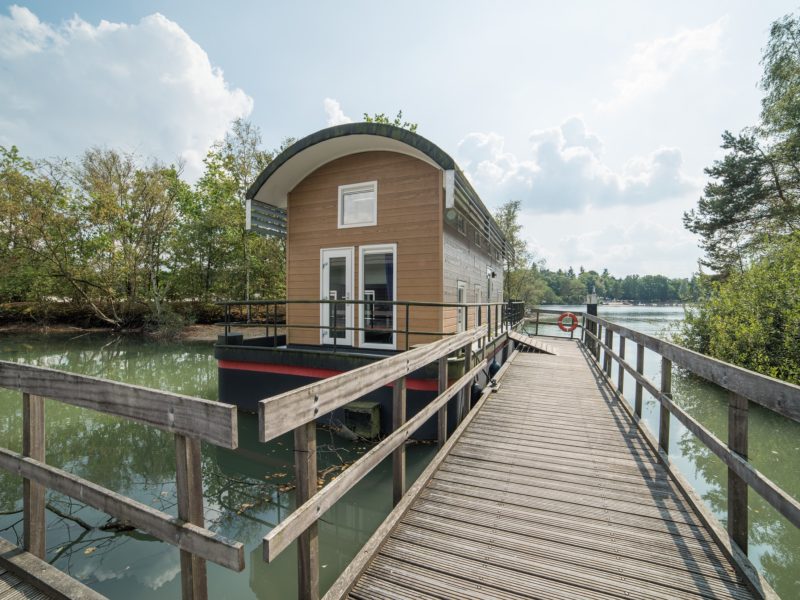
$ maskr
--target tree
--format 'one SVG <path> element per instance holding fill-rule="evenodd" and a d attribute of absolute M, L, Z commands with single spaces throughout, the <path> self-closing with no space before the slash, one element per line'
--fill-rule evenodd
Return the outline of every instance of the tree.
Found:
<path fill-rule="evenodd" d="M 794 233 L 782 243 L 741 273 L 732 274 L 726 281 L 710 282 L 712 292 L 707 300 L 701 303 L 696 310 L 688 312 L 681 341 L 693 349 L 762 373 L 794 383 L 800 383 L 800 346 L 797 342 L 797 335 L 800 330 L 800 295 L 796 292 L 800 277 L 800 233 Z"/>
<path fill-rule="evenodd" d="M 800 279 L 800 109 L 800 21 L 791 14 L 772 24 L 769 41 L 761 58 L 764 69 L 761 86 L 765 93 L 762 103 L 761 123 L 737 136 L 725 131 L 722 145 L 728 154 L 705 171 L 712 177 L 697 208 L 684 216 L 685 225 L 700 236 L 707 256 L 703 262 L 719 274 L 716 278 L 700 277 L 694 284 L 703 297 L 696 310 L 688 312 L 681 340 L 691 348 L 766 374 L 794 382 L 800 382 L 800 353 L 797 347 L 797 332 L 800 328 L 800 301 L 797 294 L 797 283 Z"/>
<path fill-rule="evenodd" d="M 696 209 L 684 214 L 684 225 L 699 236 L 707 257 L 701 262 L 724 278 L 732 272 L 742 272 L 749 262 L 769 251 L 774 243 L 800 227 L 800 70 L 800 21 L 792 15 L 788 15 L 772 24 L 768 43 L 761 59 L 765 70 L 760 83 L 765 95 L 762 101 L 761 123 L 737 135 L 727 131 L 722 136 L 722 148 L 727 153 L 705 171 L 710 178 Z"/>
<path fill-rule="evenodd" d="M 376 113 L 371 116 L 367 113 L 363 113 L 363 118 L 364 122 L 371 123 L 387 124 L 402 128 L 407 129 L 413 133 L 417 132 L 418 124 L 406 121 L 403 120 L 403 113 L 400 109 L 393 120 L 391 120 L 383 113 Z"/>

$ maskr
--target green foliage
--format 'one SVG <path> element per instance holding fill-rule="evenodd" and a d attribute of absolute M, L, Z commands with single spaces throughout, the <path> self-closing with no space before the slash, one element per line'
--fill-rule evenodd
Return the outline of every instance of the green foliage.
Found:
<path fill-rule="evenodd" d="M 761 123 L 737 135 L 727 131 L 722 136 L 723 158 L 716 161 L 705 171 L 710 179 L 696 208 L 684 214 L 684 224 L 691 231 L 699 235 L 706 254 L 703 264 L 722 277 L 744 270 L 749 262 L 762 256 L 772 245 L 776 239 L 796 231 L 800 225 L 800 53 L 797 48 L 800 37 L 800 22 L 791 14 L 772 24 L 770 38 L 761 61 L 765 70 L 760 84 L 765 93 L 762 103 Z"/>
<path fill-rule="evenodd" d="M 800 231 L 784 239 L 743 272 L 732 275 L 724 281 L 709 282 L 711 293 L 695 310 L 688 311 L 681 339 L 682 343 L 696 350 L 759 372 L 794 383 L 800 383 L 800 295 L 797 290 L 800 279 Z"/>
<path fill-rule="evenodd" d="M 244 195 L 248 186 L 276 154 L 262 149 L 259 129 L 240 119 L 206 157 L 204 174 L 193 187 L 183 181 L 177 168 L 152 161 L 144 164 L 137 156 L 95 147 L 86 151 L 78 161 L 32 161 L 21 156 L 17 148 L 0 148 L 0 302 L 27 302 L 88 307 L 96 319 L 115 328 L 145 325 L 158 330 L 174 329 L 188 317 L 175 312 L 172 307 L 185 301 L 205 305 L 218 299 L 245 296 L 248 278 L 252 297 L 271 297 L 283 295 L 285 266 L 284 241 L 257 236 L 245 231 Z"/>
<path fill-rule="evenodd" d="M 418 124 L 406 121 L 403 120 L 403 113 L 400 109 L 394 119 L 392 120 L 383 113 L 376 113 L 371 116 L 367 113 L 363 113 L 363 121 L 369 123 L 375 123 L 392 125 L 396 127 L 407 129 L 413 133 L 417 132 Z"/>
<path fill-rule="evenodd" d="M 769 40 L 762 58 L 764 69 L 761 86 L 765 93 L 762 103 L 761 123 L 740 134 L 724 133 L 722 147 L 727 153 L 706 170 L 710 178 L 696 209 L 684 215 L 685 226 L 700 236 L 706 256 L 703 262 L 717 274 L 713 277 L 701 277 L 701 301 L 696 309 L 688 312 L 680 339 L 684 344 L 703 353 L 788 381 L 800 382 L 800 302 L 797 289 L 800 278 L 800 85 L 800 21 L 792 14 L 772 23 Z"/>

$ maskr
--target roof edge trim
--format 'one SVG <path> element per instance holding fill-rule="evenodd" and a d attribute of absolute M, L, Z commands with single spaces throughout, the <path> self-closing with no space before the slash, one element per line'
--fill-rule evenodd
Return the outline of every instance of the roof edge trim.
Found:
<path fill-rule="evenodd" d="M 246 192 L 246 199 L 253 199 L 260 189 L 273 174 L 292 158 L 310 147 L 325 141 L 341 137 L 355 135 L 369 135 L 385 137 L 399 141 L 423 153 L 444 170 L 454 170 L 456 166 L 455 161 L 439 147 L 425 138 L 406 129 L 387 124 L 360 122 L 339 125 L 320 130 L 299 140 L 287 148 L 277 156 L 270 163 L 259 175 Z"/>

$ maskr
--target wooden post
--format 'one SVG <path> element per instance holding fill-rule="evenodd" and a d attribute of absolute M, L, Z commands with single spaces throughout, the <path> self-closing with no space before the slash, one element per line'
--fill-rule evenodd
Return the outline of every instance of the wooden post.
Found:
<path fill-rule="evenodd" d="M 611 377 L 611 361 L 610 350 L 613 346 L 613 331 L 607 327 L 605 333 L 605 344 L 607 348 L 604 353 L 604 359 L 603 363 L 604 367 L 604 371 L 609 378 Z"/>
<path fill-rule="evenodd" d="M 473 361 L 472 346 L 471 342 L 464 347 L 464 374 L 468 373 L 471 370 Z M 465 416 L 472 408 L 471 401 L 471 385 L 467 385 L 463 388 L 462 392 L 464 400 L 463 404 L 464 408 L 463 412 Z M 512 345 L 513 341 L 511 341 Z"/>
<path fill-rule="evenodd" d="M 405 444 L 401 444 L 398 448 L 394 450 L 392 455 L 393 475 L 393 505 L 396 506 L 401 500 L 406 488 L 406 459 Z M 397 431 L 405 422 L 406 418 L 406 377 L 400 377 L 394 382 L 393 393 L 393 407 L 392 411 L 393 431 Z"/>
<path fill-rule="evenodd" d="M 643 393 L 643 387 L 641 383 L 637 381 L 635 387 L 635 412 L 636 416 L 641 417 L 642 415 Z M 636 369 L 638 374 L 642 375 L 644 368 L 644 347 L 641 343 L 637 343 L 637 352 Z"/>
<path fill-rule="evenodd" d="M 201 463 L 201 446 L 199 440 L 176 434 L 175 439 L 176 471 L 176 486 L 178 505 L 178 517 L 185 522 L 204 527 L 203 497 Z M 208 599 L 206 568 L 206 561 L 187 551 L 180 550 L 182 599 L 187 600 L 204 600 Z"/>
<path fill-rule="evenodd" d="M 669 449 L 670 421 L 670 410 L 662 403 L 660 407 L 659 432 L 659 448 L 668 455 Z M 662 357 L 661 374 L 661 392 L 668 397 L 672 398 L 672 363 L 669 359 Z"/>
<path fill-rule="evenodd" d="M 602 326 L 598 323 L 596 332 L 597 342 L 595 345 L 594 352 L 595 358 L 599 367 L 600 359 L 600 353 L 601 349 L 600 342 L 602 338 Z"/>
<path fill-rule="evenodd" d="M 294 444 L 296 491 L 296 506 L 301 506 L 317 492 L 317 454 L 316 425 L 314 420 L 298 427 L 294 431 Z M 318 526 L 317 521 L 298 537 L 298 599 L 303 600 L 319 600 L 319 557 Z"/>
<path fill-rule="evenodd" d="M 618 376 L 617 387 L 620 394 L 624 393 L 623 392 L 624 384 L 624 378 L 625 370 L 623 366 L 621 361 L 625 359 L 625 348 L 626 340 L 624 336 L 620 335 L 619 348 L 619 353 L 620 361 L 618 364 Z"/>
<path fill-rule="evenodd" d="M 746 554 L 748 550 L 748 484 L 730 468 L 728 468 L 728 532 L 740 549 Z M 728 447 L 746 460 L 748 453 L 748 399 L 729 391 L 728 422 Z"/>
<path fill-rule="evenodd" d="M 538 336 L 539 332 L 540 313 L 537 309 L 536 313 L 535 330 L 535 335 Z"/>
<path fill-rule="evenodd" d="M 447 402 L 438 410 L 438 447 L 442 448 L 446 442 L 447 438 Z M 440 395 L 448 388 L 448 378 L 447 367 L 448 369 L 447 355 L 438 359 L 438 394 Z"/>
<path fill-rule="evenodd" d="M 596 295 L 592 294 L 587 298 L 586 315 L 596 317 L 598 313 Z M 589 351 L 596 356 L 595 352 L 596 352 L 597 345 L 593 339 L 589 336 L 586 336 L 585 340 L 587 344 Z M 593 321 L 589 320 L 588 327 L 589 332 L 599 337 L 598 325 Z"/>
<path fill-rule="evenodd" d="M 40 484 L 33 482 L 28 479 L 23 479 L 23 543 L 25 550 L 42 559 L 45 559 L 46 545 L 45 487 Z M 23 456 L 28 457 L 40 462 L 45 462 L 45 410 L 43 397 L 23 393 Z"/>

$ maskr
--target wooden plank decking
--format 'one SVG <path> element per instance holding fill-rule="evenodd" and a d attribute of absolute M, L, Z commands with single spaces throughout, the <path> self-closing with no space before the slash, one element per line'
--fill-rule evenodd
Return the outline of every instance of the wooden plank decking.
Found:
<path fill-rule="evenodd" d="M 749 590 L 674 484 L 575 341 L 549 341 L 558 355 L 519 353 L 501 381 L 500 389 L 488 399 L 351 590 L 350 598 L 475 598 L 490 599 L 531 598 L 752 598 Z"/>

